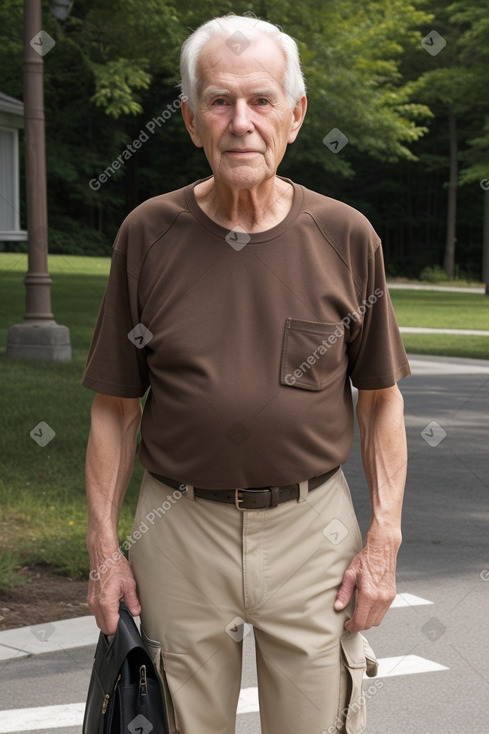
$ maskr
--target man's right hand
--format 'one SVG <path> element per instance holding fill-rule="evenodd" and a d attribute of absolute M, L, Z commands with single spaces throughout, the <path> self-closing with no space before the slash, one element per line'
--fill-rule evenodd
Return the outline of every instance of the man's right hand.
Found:
<path fill-rule="evenodd" d="M 97 394 L 93 402 L 91 412 L 91 426 L 87 449 L 86 474 L 88 516 L 87 545 L 90 557 L 90 580 L 88 594 L 88 603 L 95 616 L 98 627 L 107 635 L 115 634 L 119 617 L 119 602 L 123 599 L 134 617 L 140 614 L 141 608 L 136 592 L 136 583 L 128 562 L 119 548 L 117 535 L 118 519 L 124 496 L 133 468 L 137 435 L 141 418 L 141 404 L 139 398 L 120 398 Z"/>
<path fill-rule="evenodd" d="M 138 616 L 142 609 L 136 591 L 136 583 L 130 565 L 120 549 L 116 548 L 114 552 L 91 566 L 88 594 L 88 603 L 94 615 L 98 626 L 105 635 L 115 635 L 119 618 L 119 601 L 123 600 L 133 616 Z M 97 554 L 98 559 L 101 555 Z"/>

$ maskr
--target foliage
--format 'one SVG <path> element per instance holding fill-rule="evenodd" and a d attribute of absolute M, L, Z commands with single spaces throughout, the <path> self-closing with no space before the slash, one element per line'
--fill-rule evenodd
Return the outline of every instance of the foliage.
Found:
<path fill-rule="evenodd" d="M 0 587 L 18 585 L 20 577 L 18 576 L 17 572 L 20 568 L 20 558 L 17 552 L 6 549 L 0 549 Z"/>
<path fill-rule="evenodd" d="M 330 1 L 317 10 L 315 3 L 310 2 L 308 28 L 303 5 L 295 10 L 296 16 L 297 37 L 304 38 L 303 63 L 309 87 L 310 111 L 308 133 L 314 140 L 312 163 L 319 157 L 324 170 L 340 171 L 343 175 L 352 175 L 353 171 L 346 148 L 344 156 L 332 156 L 325 148 L 319 155 L 318 144 L 328 129 L 324 124 L 339 128 L 348 136 L 351 147 L 374 158 L 392 162 L 402 158 L 415 159 L 408 145 L 418 140 L 427 128 L 417 125 L 416 120 L 430 117 L 429 108 L 411 101 L 409 85 L 404 84 L 399 73 L 399 66 L 406 47 L 410 48 L 417 39 L 413 31 L 417 24 L 429 16 L 410 5 L 405 6 L 390 0 L 366 4 L 353 0 L 339 4 Z"/>
<path fill-rule="evenodd" d="M 193 148 L 177 110 L 96 190 L 90 186 L 146 129 L 146 124 L 171 106 L 177 97 L 179 47 L 190 31 L 209 18 L 230 12 L 251 13 L 278 24 L 298 40 L 308 87 L 309 110 L 298 140 L 289 148 L 279 173 L 357 207 L 369 217 L 383 239 L 388 272 L 414 277 L 426 266 L 441 265 L 446 226 L 446 188 L 449 174 L 447 108 L 456 109 L 459 134 L 459 183 L 457 221 L 457 266 L 471 276 L 480 277 L 482 232 L 482 197 L 479 182 L 488 178 L 489 142 L 489 0 L 458 0 L 447 5 L 440 0 L 411 0 L 407 4 L 394 0 L 303 1 L 300 5 L 290 0 L 261 0 L 257 2 L 214 0 L 204 5 L 193 0 L 148 0 L 142 4 L 136 0 L 75 0 L 71 14 L 62 24 L 51 16 L 48 2 L 43 3 L 43 27 L 56 41 L 55 47 L 44 59 L 50 246 L 52 252 L 107 254 L 123 216 L 145 198 L 179 187 L 210 173 L 202 151 Z M 22 0 L 4 0 L 0 6 L 0 91 L 22 99 Z M 430 56 L 420 41 L 435 28 L 448 43 L 436 56 Z M 322 142 L 332 128 L 339 128 L 349 140 L 339 154 L 332 153 Z M 22 207 L 22 226 L 27 225 Z"/>
<path fill-rule="evenodd" d="M 489 0 L 481 0 L 477 3 L 454 2 L 449 8 L 453 23 L 459 25 L 463 29 L 458 42 L 458 47 L 461 61 L 468 73 L 469 84 L 465 91 L 467 110 L 473 122 L 467 138 L 468 147 L 461 158 L 465 164 L 460 175 L 461 184 L 479 183 L 483 179 L 489 177 L 489 110 L 487 102 L 487 91 L 489 84 Z"/>
<path fill-rule="evenodd" d="M 419 277 L 421 281 L 432 283 L 438 283 L 446 281 L 446 272 L 438 265 L 434 266 L 426 266 L 421 272 Z"/>

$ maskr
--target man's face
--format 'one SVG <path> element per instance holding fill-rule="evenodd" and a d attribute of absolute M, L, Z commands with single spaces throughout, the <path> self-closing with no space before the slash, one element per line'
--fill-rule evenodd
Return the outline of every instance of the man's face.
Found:
<path fill-rule="evenodd" d="M 236 189 L 253 187 L 274 176 L 287 147 L 296 137 L 305 113 L 306 102 L 304 98 L 291 110 L 284 84 L 285 59 L 281 50 L 270 37 L 262 36 L 255 40 L 238 56 L 221 37 L 213 39 L 203 48 L 198 65 L 199 80 L 197 108 L 194 115 L 187 105 L 183 105 L 184 118 L 193 142 L 204 150 L 216 180 Z"/>

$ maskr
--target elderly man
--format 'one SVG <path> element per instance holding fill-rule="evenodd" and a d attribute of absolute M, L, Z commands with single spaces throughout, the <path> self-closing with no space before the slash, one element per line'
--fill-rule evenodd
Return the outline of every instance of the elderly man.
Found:
<path fill-rule="evenodd" d="M 401 539 L 400 521 L 406 466 L 403 402 L 396 382 L 410 372 L 386 288 L 380 242 L 368 221 L 352 208 L 276 175 L 287 145 L 294 142 L 305 117 L 306 99 L 295 41 L 270 24 L 246 17 L 226 16 L 203 25 L 183 44 L 181 64 L 184 121 L 194 145 L 203 148 L 213 175 L 179 190 L 153 198 L 137 207 L 124 221 L 114 245 L 111 271 L 82 383 L 96 392 L 87 454 L 88 540 L 92 571 L 88 599 L 100 628 L 109 635 L 115 631 L 121 597 L 141 620 L 146 643 L 160 669 L 169 708 L 172 734 L 232 734 L 240 688 L 242 638 L 252 626 L 255 634 L 261 723 L 263 734 L 329 734 L 345 727 L 349 734 L 363 731 L 365 718 L 361 686 L 369 650 L 359 631 L 379 625 L 395 595 L 395 563 Z M 371 496 L 372 514 L 364 548 L 342 469 L 353 440 L 352 384 L 358 388 L 357 412 L 366 478 Z M 140 461 L 146 467 L 130 542 L 130 566 L 118 548 L 117 518 L 132 468 L 141 421 Z"/>

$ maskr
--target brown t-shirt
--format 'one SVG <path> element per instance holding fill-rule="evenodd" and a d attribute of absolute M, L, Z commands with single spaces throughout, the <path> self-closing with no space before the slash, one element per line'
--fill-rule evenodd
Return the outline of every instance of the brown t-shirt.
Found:
<path fill-rule="evenodd" d="M 150 199 L 133 210 L 122 224 L 114 245 L 110 277 L 97 322 L 83 379 L 84 386 L 103 394 L 129 398 L 142 397 L 150 387 L 142 417 L 140 460 L 149 471 L 204 488 L 253 487 L 290 484 L 321 474 L 345 462 L 352 446 L 353 416 L 350 381 L 361 390 L 390 387 L 410 372 L 386 285 L 380 240 L 366 218 L 351 207 L 295 184 L 293 204 L 285 220 L 266 232 L 250 234 L 229 231 L 210 220 L 195 201 L 194 185 Z"/>

